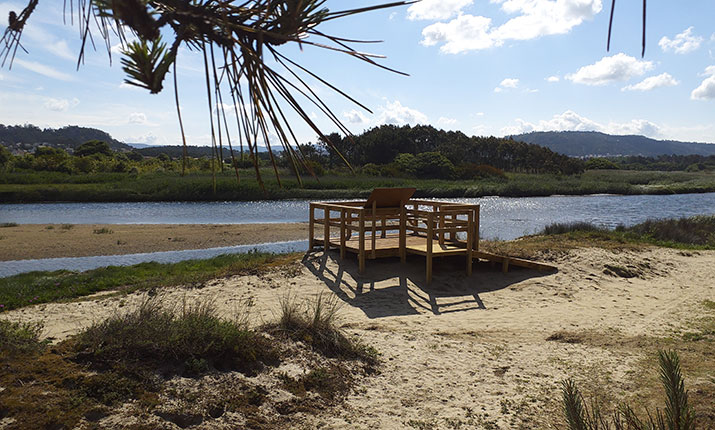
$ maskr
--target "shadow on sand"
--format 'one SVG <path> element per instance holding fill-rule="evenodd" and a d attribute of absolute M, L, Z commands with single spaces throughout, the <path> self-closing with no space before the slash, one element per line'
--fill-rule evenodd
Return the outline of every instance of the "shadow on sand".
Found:
<path fill-rule="evenodd" d="M 435 269 L 432 283 L 428 286 L 425 281 L 425 259 L 418 256 L 408 256 L 406 264 L 401 264 L 398 258 L 369 260 L 365 272 L 359 275 L 357 260 L 349 256 L 340 261 L 338 252 L 333 251 L 326 253 L 321 251 L 307 253 L 303 259 L 303 264 L 341 299 L 352 306 L 359 308 L 370 318 L 429 313 L 436 315 L 473 310 L 488 309 L 479 294 L 503 289 L 525 280 L 550 274 L 527 269 L 516 268 L 507 273 L 502 273 L 499 266 L 493 267 L 488 263 L 475 264 L 472 276 L 466 276 L 464 269 L 464 259 L 460 257 L 439 259 Z"/>

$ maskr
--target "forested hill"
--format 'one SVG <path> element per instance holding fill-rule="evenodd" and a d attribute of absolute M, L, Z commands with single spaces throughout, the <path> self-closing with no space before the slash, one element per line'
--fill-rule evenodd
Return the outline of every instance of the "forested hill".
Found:
<path fill-rule="evenodd" d="M 630 156 L 637 155 L 649 157 L 656 157 L 660 155 L 715 155 L 715 144 L 685 142 L 662 140 L 655 140 L 644 136 L 630 135 L 621 136 L 595 132 L 573 131 L 549 132 L 535 132 L 511 136 L 513 139 L 546 147 L 559 153 L 575 157 L 592 156 Z"/>
<path fill-rule="evenodd" d="M 371 129 L 354 138 L 354 142 L 335 133 L 328 136 L 331 141 L 354 167 L 368 164 L 383 165 L 392 163 L 399 154 L 417 154 L 433 152 L 441 154 L 455 166 L 466 165 L 487 165 L 508 171 L 524 172 L 577 173 L 584 169 L 583 161 L 559 154 L 547 148 L 506 138 L 468 136 L 461 132 L 439 130 L 431 126 L 408 126 L 383 125 Z M 328 149 L 329 165 L 337 165 L 342 164 L 338 156 Z"/>
<path fill-rule="evenodd" d="M 74 149 L 83 143 L 92 140 L 100 140 L 108 143 L 113 150 L 120 151 L 124 151 L 131 150 L 131 147 L 114 139 L 107 133 L 98 129 L 75 126 L 68 126 L 57 129 L 48 128 L 42 129 L 36 126 L 28 124 L 15 126 L 7 126 L 0 124 L 0 144 L 10 147 L 20 144 L 25 144 L 35 146 L 39 144 L 58 147 L 65 149 L 70 148 Z"/>

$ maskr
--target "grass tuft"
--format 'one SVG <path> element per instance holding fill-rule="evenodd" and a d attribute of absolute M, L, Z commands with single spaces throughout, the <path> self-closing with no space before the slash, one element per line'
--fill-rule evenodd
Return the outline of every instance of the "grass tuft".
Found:
<path fill-rule="evenodd" d="M 113 230 L 104 227 L 100 229 L 94 229 L 93 232 L 95 234 L 113 234 Z"/>
<path fill-rule="evenodd" d="M 18 226 L 18 224 L 14 222 L 2 222 L 4 223 L 0 223 L 0 228 L 5 228 L 14 227 Z"/>
<path fill-rule="evenodd" d="M 135 310 L 123 314 L 119 314 L 93 325 L 78 335 L 75 340 L 75 348 L 79 358 L 96 366 L 134 365 L 139 364 L 157 368 L 169 368 L 178 373 L 196 375 L 212 369 L 240 371 L 246 373 L 253 373 L 266 365 L 278 363 L 278 353 L 267 339 L 238 322 L 220 318 L 214 305 L 208 301 L 194 304 L 183 303 L 180 307 L 165 307 L 156 299 L 148 299 Z"/>
<path fill-rule="evenodd" d="M 280 316 L 275 328 L 284 333 L 294 340 L 304 342 L 316 350 L 329 357 L 336 357 L 362 360 L 369 364 L 377 364 L 377 352 L 370 347 L 348 339 L 338 325 L 340 303 L 336 296 L 327 296 L 321 293 L 312 299 L 301 303 L 297 301 L 295 297 L 289 294 L 280 299 Z"/>

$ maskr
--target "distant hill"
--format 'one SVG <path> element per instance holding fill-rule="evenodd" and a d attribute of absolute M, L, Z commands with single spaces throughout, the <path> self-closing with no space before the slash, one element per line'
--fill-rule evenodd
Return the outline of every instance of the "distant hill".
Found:
<path fill-rule="evenodd" d="M 60 147 L 64 149 L 75 149 L 80 145 L 90 140 L 99 140 L 107 142 L 112 149 L 116 151 L 128 151 L 132 149 L 130 146 L 118 141 L 105 132 L 97 129 L 77 126 L 68 126 L 57 129 L 48 128 L 42 129 L 36 126 L 28 124 L 15 126 L 7 126 L 0 124 L 0 143 L 9 148 L 30 149 L 40 145 L 44 145 L 56 147 Z"/>
<path fill-rule="evenodd" d="M 559 132 L 535 132 L 511 136 L 515 140 L 538 145 L 546 147 L 554 151 L 565 155 L 577 157 L 598 156 L 622 156 L 637 155 L 651 157 L 656 157 L 660 155 L 715 155 L 715 144 L 698 143 L 651 139 L 643 136 L 631 135 L 619 136 L 596 132 L 570 131 L 563 131 Z"/>

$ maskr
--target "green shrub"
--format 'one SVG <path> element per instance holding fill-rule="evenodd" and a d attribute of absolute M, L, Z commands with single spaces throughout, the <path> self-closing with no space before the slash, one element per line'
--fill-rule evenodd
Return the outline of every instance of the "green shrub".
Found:
<path fill-rule="evenodd" d="M 655 220 L 649 220 L 634 226 L 626 228 L 620 227 L 617 230 L 630 232 L 645 236 L 659 241 L 698 245 L 704 245 L 715 246 L 715 215 L 710 216 L 697 216 L 688 218 Z"/>
<path fill-rule="evenodd" d="M 494 178 L 507 179 L 506 174 L 502 170 L 492 166 L 484 164 L 469 163 L 465 163 L 458 166 L 455 170 L 455 175 L 457 178 L 467 180 L 483 178 Z"/>
<path fill-rule="evenodd" d="M 545 227 L 539 234 L 546 235 L 554 235 L 575 232 L 605 232 L 609 230 L 587 222 L 573 222 L 569 223 L 554 223 Z"/>
<path fill-rule="evenodd" d="M 599 157 L 595 157 L 597 158 L 592 158 L 585 162 L 585 168 L 588 170 L 612 170 L 619 169 L 618 165 L 611 161 L 605 158 Z"/>
<path fill-rule="evenodd" d="M 113 156 L 113 152 L 110 147 L 106 142 L 97 140 L 90 140 L 80 145 L 74 152 L 75 156 L 81 157 L 98 154 L 109 156 Z"/>

